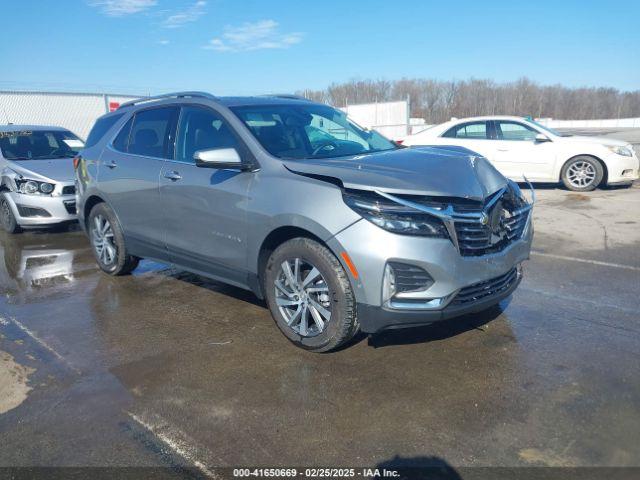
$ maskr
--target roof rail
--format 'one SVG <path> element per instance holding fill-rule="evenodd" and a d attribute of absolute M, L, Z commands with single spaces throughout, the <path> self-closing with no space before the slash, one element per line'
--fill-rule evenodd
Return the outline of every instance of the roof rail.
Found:
<path fill-rule="evenodd" d="M 312 101 L 307 98 L 303 96 L 292 94 L 265 94 L 264 97 L 269 97 L 297 100 Z"/>
<path fill-rule="evenodd" d="M 126 102 L 120 105 L 119 109 L 125 108 L 131 106 L 143 103 L 159 100 L 170 98 L 205 98 L 211 100 L 218 100 L 215 96 L 205 92 L 193 91 L 186 91 L 182 92 L 177 92 L 154 96 L 147 97 L 143 97 L 138 99 Z"/>

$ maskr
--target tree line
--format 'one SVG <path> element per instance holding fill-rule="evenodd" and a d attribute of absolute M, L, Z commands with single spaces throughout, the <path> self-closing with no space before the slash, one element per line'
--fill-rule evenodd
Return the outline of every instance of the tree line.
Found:
<path fill-rule="evenodd" d="M 341 107 L 351 104 L 404 100 L 409 99 L 412 117 L 422 117 L 429 123 L 440 123 L 455 117 L 464 117 L 486 115 L 507 115 L 530 116 L 537 118 L 572 119 L 596 119 L 640 117 L 640 90 L 630 91 L 620 91 L 614 88 L 590 87 L 571 88 L 560 85 L 541 85 L 523 77 L 514 82 L 500 83 L 487 79 L 474 79 L 455 81 L 444 81 L 429 79 L 413 79 L 405 78 L 393 81 L 381 80 L 354 80 L 343 83 L 335 83 L 323 90 L 307 90 L 297 93 L 313 100 Z"/>

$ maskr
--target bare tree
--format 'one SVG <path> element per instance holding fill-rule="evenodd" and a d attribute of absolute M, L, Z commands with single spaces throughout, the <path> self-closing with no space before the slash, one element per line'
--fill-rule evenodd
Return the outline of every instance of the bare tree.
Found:
<path fill-rule="evenodd" d="M 441 81 L 432 79 L 404 78 L 395 81 L 358 79 L 343 83 L 334 83 L 324 90 L 298 92 L 308 98 L 340 107 L 351 104 L 378 102 L 409 99 L 412 116 L 425 118 L 428 123 L 439 123 L 457 117 L 500 114 L 565 119 L 614 118 L 640 117 L 640 90 L 625 92 L 612 88 L 570 88 L 559 85 L 540 85 L 523 76 L 516 81 L 499 84 L 489 79 L 474 79 L 451 81 Z"/>

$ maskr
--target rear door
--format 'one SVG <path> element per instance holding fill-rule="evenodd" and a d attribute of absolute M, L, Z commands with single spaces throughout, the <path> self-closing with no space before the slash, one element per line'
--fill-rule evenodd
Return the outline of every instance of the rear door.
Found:
<path fill-rule="evenodd" d="M 443 134 L 441 138 L 441 143 L 462 146 L 478 153 L 486 158 L 493 163 L 496 157 L 498 144 L 493 138 L 491 129 L 493 125 L 491 121 L 474 121 L 459 124 L 452 127 Z"/>
<path fill-rule="evenodd" d="M 178 107 L 157 107 L 139 111 L 125 124 L 111 144 L 104 149 L 99 168 L 99 183 L 109 203 L 115 211 L 122 226 L 131 253 L 165 260 L 167 256 L 163 241 L 164 216 L 160 206 L 159 179 L 165 159 L 172 154 L 178 111 Z"/>
<path fill-rule="evenodd" d="M 536 142 L 536 136 L 540 133 L 532 127 L 520 122 L 509 120 L 494 120 L 495 135 L 498 143 L 495 159 L 495 165 L 503 174 L 515 180 L 521 180 L 525 175 L 528 179 L 541 181 L 550 180 L 556 156 L 554 143 L 550 141 L 546 142 Z"/>
<path fill-rule="evenodd" d="M 178 128 L 174 158 L 165 161 L 160 178 L 161 208 L 165 216 L 165 241 L 172 261 L 181 266 L 223 279 L 230 283 L 245 286 L 247 279 L 247 226 L 246 222 L 248 197 L 248 189 L 255 174 L 237 170 L 215 169 L 197 167 L 193 158 L 196 151 L 220 148 L 236 148 L 241 156 L 250 154 L 221 114 L 211 108 L 193 105 L 182 106 Z"/>

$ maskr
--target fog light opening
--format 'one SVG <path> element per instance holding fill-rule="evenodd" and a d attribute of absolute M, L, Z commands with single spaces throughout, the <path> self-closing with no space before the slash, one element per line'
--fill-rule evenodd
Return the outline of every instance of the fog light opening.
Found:
<path fill-rule="evenodd" d="M 396 292 L 396 285 L 395 274 L 393 269 L 391 265 L 387 263 L 385 266 L 383 277 L 383 290 L 382 294 L 383 298 L 383 303 L 386 304 L 392 299 Z"/>

